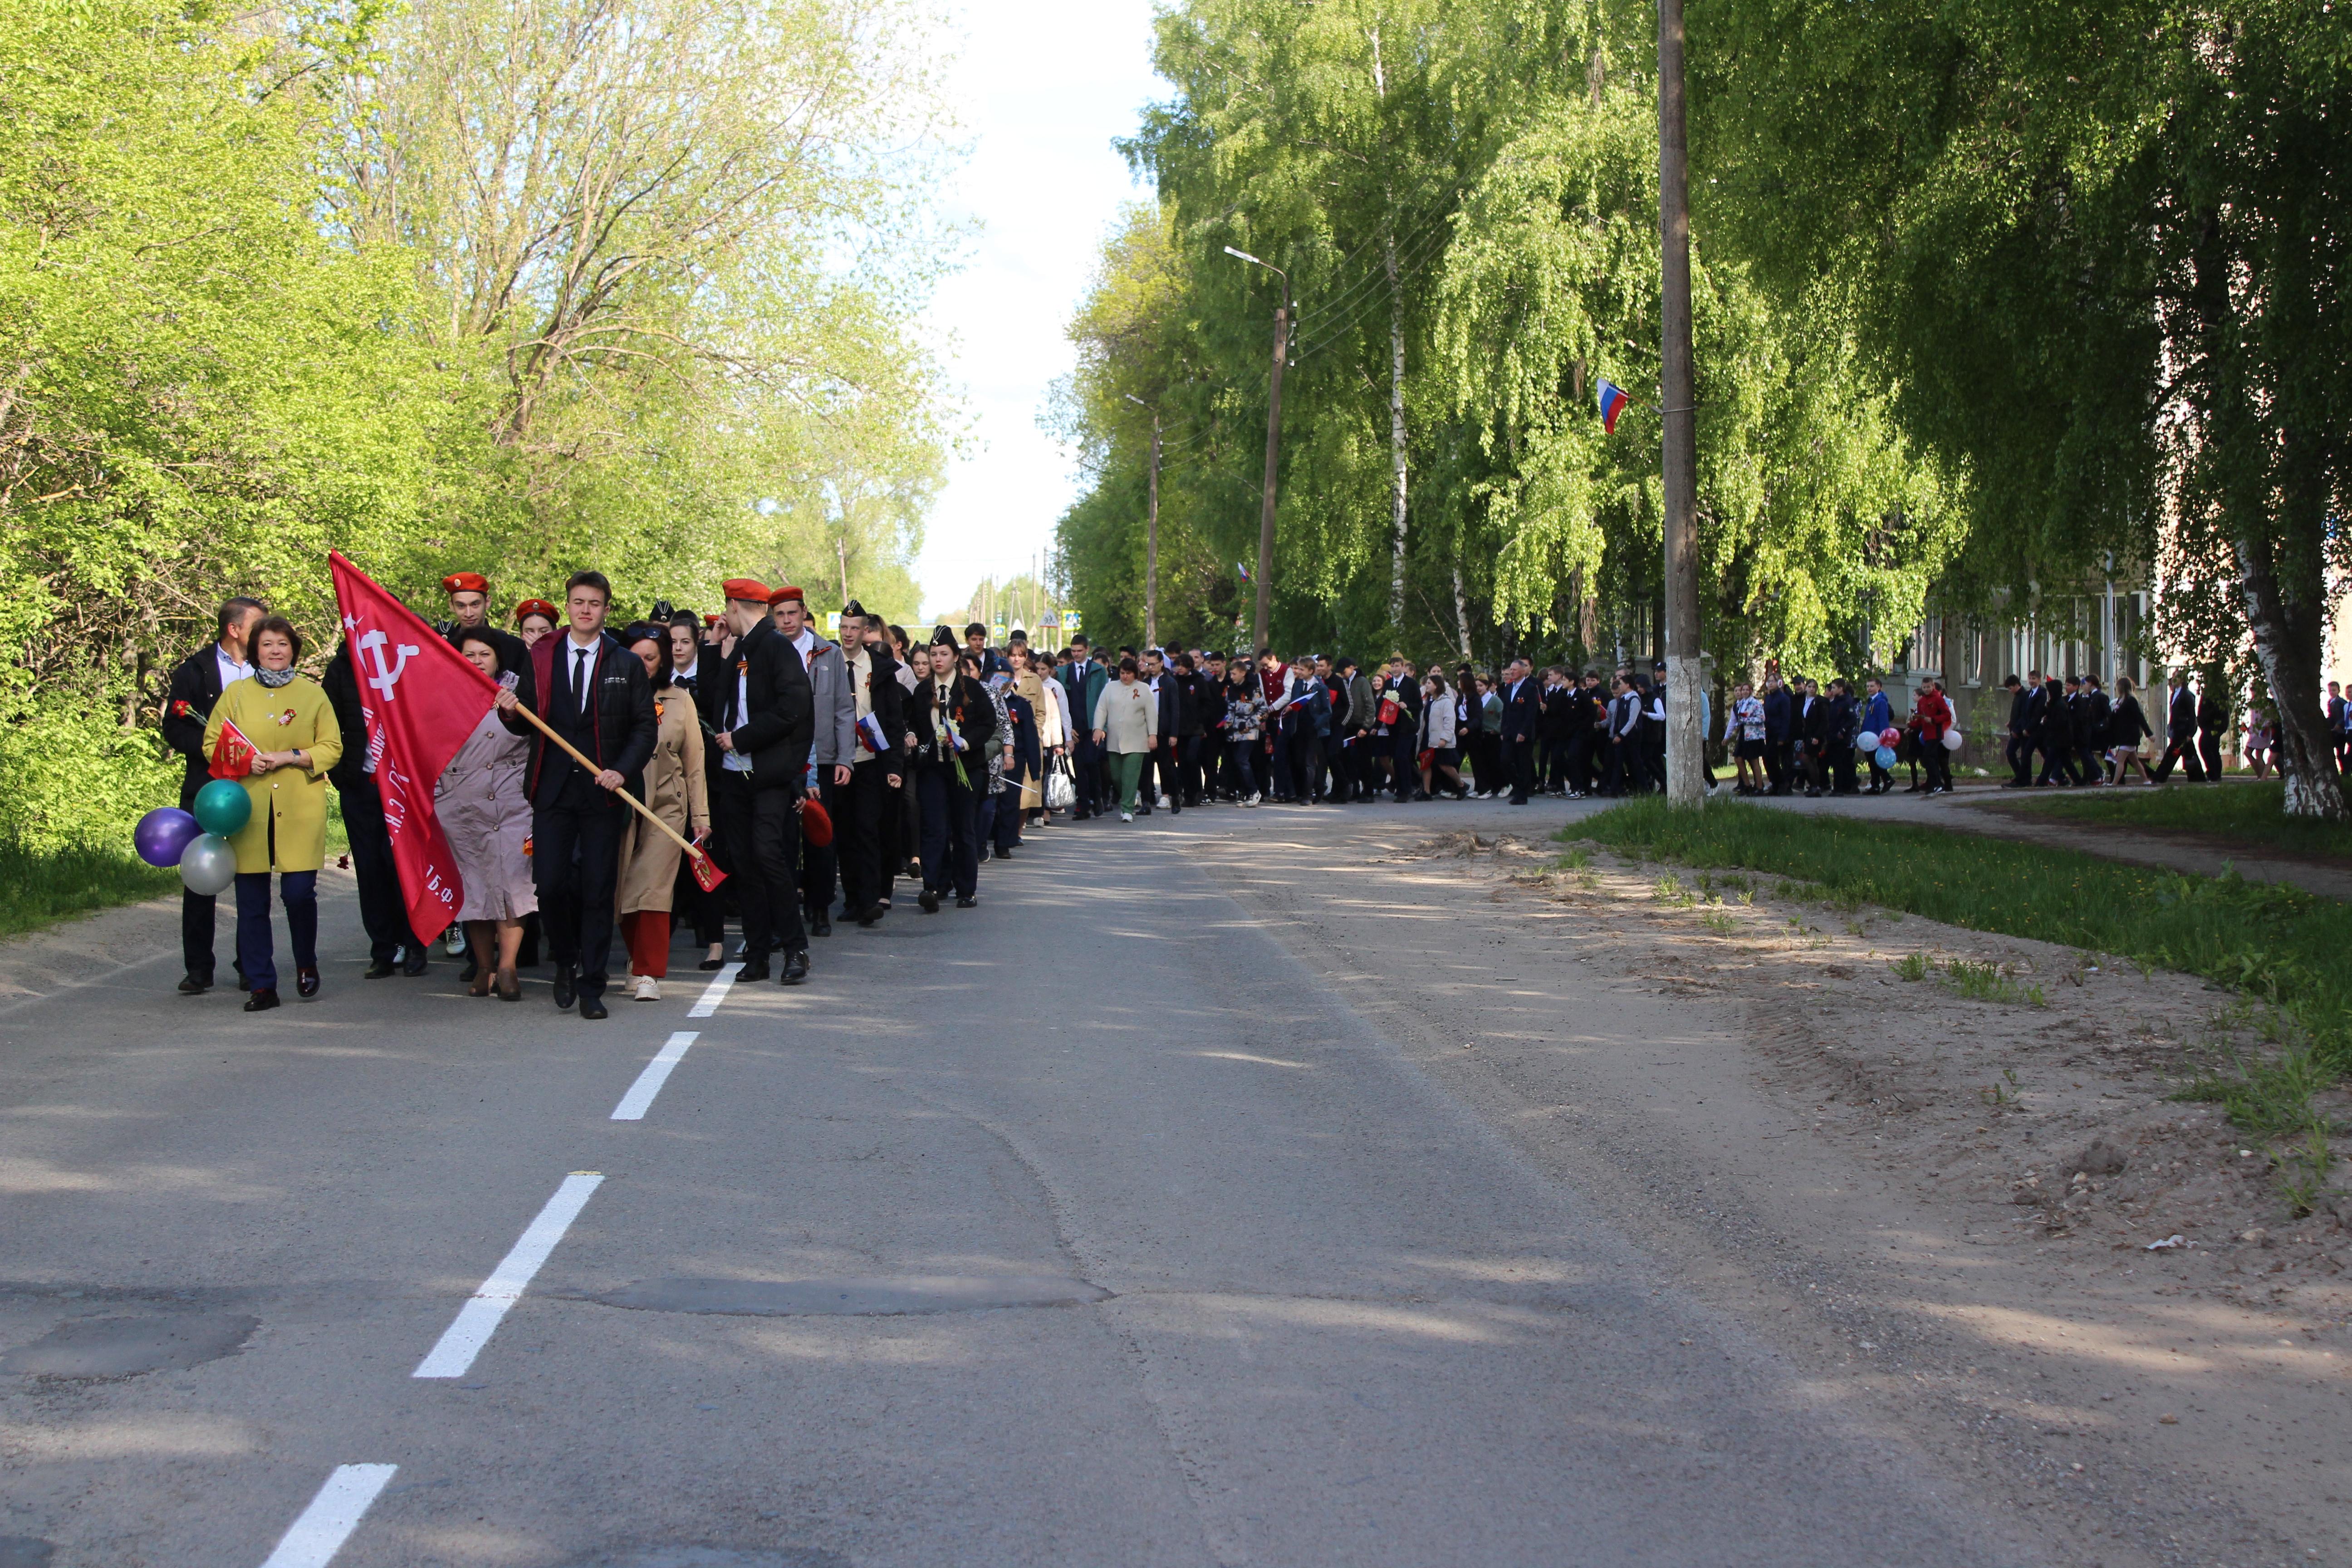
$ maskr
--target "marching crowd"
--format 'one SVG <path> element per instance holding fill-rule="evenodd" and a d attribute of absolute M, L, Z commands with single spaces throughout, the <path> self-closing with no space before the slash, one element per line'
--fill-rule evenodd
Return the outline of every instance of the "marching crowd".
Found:
<path fill-rule="evenodd" d="M 730 578 L 721 611 L 702 616 L 658 603 L 646 618 L 613 627 L 605 578 L 580 571 L 557 603 L 523 600 L 507 630 L 491 616 L 488 582 L 472 572 L 447 576 L 446 638 L 499 692 L 434 787 L 435 810 L 464 885 L 448 942 L 473 995 L 520 999 L 520 970 L 551 963 L 556 1005 L 601 1019 L 618 935 L 634 998 L 658 999 L 678 930 L 689 928 L 702 970 L 723 968 L 728 910 L 740 921 L 740 980 L 802 984 L 835 915 L 867 927 L 887 917 L 903 880 L 925 914 L 977 905 L 982 862 L 1010 858 L 1028 831 L 1102 816 L 1276 802 L 1616 796 L 1664 787 L 1664 665 L 1601 673 L 1514 661 L 1497 674 L 1317 655 L 1236 657 L 1203 650 L 1032 647 L 1022 630 L 992 648 L 982 626 L 935 628 L 919 640 L 846 603 L 835 642 L 817 633 L 801 589 Z M 221 607 L 215 640 L 174 670 L 163 730 L 185 762 L 183 808 L 208 781 L 225 724 L 258 737 L 245 784 L 254 813 L 235 836 L 236 972 L 249 1011 L 279 1005 L 270 910 L 272 878 L 288 919 L 298 995 L 319 994 L 316 877 L 326 862 L 327 787 L 335 788 L 375 979 L 425 972 L 429 948 L 410 928 L 348 638 L 316 681 L 298 672 L 303 640 L 289 621 L 242 597 Z M 1881 794 L 1907 763 L 1914 794 L 1948 793 L 1955 711 L 1937 680 L 1923 682 L 1899 721 L 1882 683 L 1786 679 L 1769 665 L 1759 685 L 1735 685 L 1719 737 L 1742 795 Z M 2190 778 L 2219 777 L 2227 705 L 2176 675 L 2165 713 L 2168 748 L 2152 775 L 2137 750 L 2150 725 L 2126 679 L 2109 699 L 2095 679 L 2033 675 L 2012 688 L 2008 749 L 2016 784 L 2164 779 L 2179 760 Z M 184 993 L 215 984 L 215 899 L 184 893 Z"/>

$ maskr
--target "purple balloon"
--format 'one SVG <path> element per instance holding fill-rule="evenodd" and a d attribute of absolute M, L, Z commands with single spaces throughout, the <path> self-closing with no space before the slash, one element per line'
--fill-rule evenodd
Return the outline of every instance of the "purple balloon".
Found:
<path fill-rule="evenodd" d="M 144 862 L 160 869 L 177 867 L 187 845 L 204 831 L 192 813 L 173 806 L 153 810 L 141 819 L 134 832 L 134 850 Z"/>

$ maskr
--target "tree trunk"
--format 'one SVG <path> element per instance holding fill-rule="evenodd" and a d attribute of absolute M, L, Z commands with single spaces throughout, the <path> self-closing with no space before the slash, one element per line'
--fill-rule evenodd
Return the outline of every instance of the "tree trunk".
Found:
<path fill-rule="evenodd" d="M 1389 620 L 1393 633 L 1402 627 L 1405 556 L 1409 495 L 1406 454 L 1407 430 L 1402 384 L 1405 372 L 1404 306 L 1402 292 L 1392 217 L 1385 246 L 1385 268 L 1391 296 L 1391 389 L 1390 404 L 1392 470 L 1392 570 Z"/>
<path fill-rule="evenodd" d="M 1473 654 L 1465 581 L 1458 546 L 1453 567 L 1454 604 L 1461 659 L 1465 662 L 1471 661 Z"/>
<path fill-rule="evenodd" d="M 2271 692 L 2281 755 L 2285 816 L 2352 820 L 2335 763 L 2322 703 L 2320 676 L 2326 602 L 2324 594 L 2283 594 L 2270 540 L 2243 533 L 2235 541 L 2242 598 L 2252 637 L 2255 656 Z"/>

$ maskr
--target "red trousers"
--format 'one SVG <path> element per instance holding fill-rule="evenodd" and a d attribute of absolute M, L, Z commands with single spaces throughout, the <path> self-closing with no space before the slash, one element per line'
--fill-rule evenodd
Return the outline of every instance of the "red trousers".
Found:
<path fill-rule="evenodd" d="M 635 910 L 618 917 L 630 955 L 630 973 L 661 978 L 666 977 L 672 933 L 671 912 L 667 910 Z"/>

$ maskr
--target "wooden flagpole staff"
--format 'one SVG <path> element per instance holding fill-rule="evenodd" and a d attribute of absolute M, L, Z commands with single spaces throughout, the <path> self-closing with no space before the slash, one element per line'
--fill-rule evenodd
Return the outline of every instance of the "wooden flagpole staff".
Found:
<path fill-rule="evenodd" d="M 518 700 L 514 710 L 535 726 L 547 740 L 559 746 L 593 778 L 604 770 L 560 736 L 528 704 Z M 707 852 L 689 842 L 668 826 L 643 802 L 622 788 L 612 792 L 621 798 L 694 859 L 708 862 Z"/>

